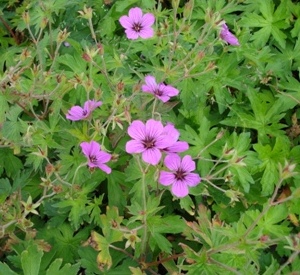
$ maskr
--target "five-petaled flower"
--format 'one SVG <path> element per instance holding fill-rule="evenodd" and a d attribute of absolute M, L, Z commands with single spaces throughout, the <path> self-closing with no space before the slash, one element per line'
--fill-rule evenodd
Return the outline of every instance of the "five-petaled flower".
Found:
<path fill-rule="evenodd" d="M 170 147 L 163 148 L 163 151 L 169 154 L 170 153 L 177 153 L 186 151 L 189 147 L 188 143 L 184 141 L 178 141 L 178 139 L 180 134 L 178 130 L 176 129 L 175 128 L 173 124 L 169 123 L 167 123 L 167 124 L 164 128 L 163 134 L 165 134 L 171 141 L 172 139 L 172 145 L 168 146 Z"/>
<path fill-rule="evenodd" d="M 238 40 L 236 36 L 235 36 L 229 31 L 228 26 L 224 23 L 222 26 L 222 28 L 220 34 L 221 39 L 222 39 L 228 43 L 232 45 L 240 46 L 238 45 L 240 45 Z"/>
<path fill-rule="evenodd" d="M 111 168 L 104 164 L 110 160 L 112 156 L 108 153 L 101 150 L 100 144 L 94 141 L 90 141 L 92 142 L 82 142 L 80 145 L 82 149 L 83 154 L 85 155 L 88 161 L 88 166 L 92 168 L 98 167 L 106 173 L 109 174 L 111 173 Z"/>
<path fill-rule="evenodd" d="M 89 100 L 84 103 L 84 107 L 83 108 L 79 106 L 73 106 L 68 112 L 66 116 L 67 119 L 74 121 L 82 120 L 88 118 L 93 110 L 102 105 L 102 103 L 101 101 Z"/>
<path fill-rule="evenodd" d="M 151 38 L 154 34 L 152 27 L 155 21 L 155 18 L 153 14 L 149 13 L 143 14 L 141 9 L 137 7 L 129 9 L 129 13 L 128 16 L 124 15 L 119 20 L 120 24 L 125 28 L 125 32 L 127 36 L 128 39 L 136 40 L 139 36 L 144 39 Z"/>
<path fill-rule="evenodd" d="M 164 85 L 166 84 L 162 83 L 157 84 L 154 76 L 149 75 L 145 77 L 145 83 L 147 84 L 142 85 L 142 91 L 145 92 L 153 94 L 153 95 L 159 99 L 164 102 L 166 102 L 171 98 L 169 97 L 177 96 L 179 93 L 179 91 L 175 88 L 174 87 L 169 85 Z"/>
<path fill-rule="evenodd" d="M 154 165 L 158 164 L 160 160 L 162 155 L 161 150 L 170 146 L 174 143 L 172 139 L 165 135 L 164 131 L 164 127 L 160 121 L 149 119 L 145 124 L 139 120 L 134 120 L 128 128 L 128 134 L 133 139 L 126 143 L 126 152 L 131 154 L 136 153 L 141 153 L 143 161 L 150 164 Z"/>
<path fill-rule="evenodd" d="M 184 197 L 188 195 L 189 191 L 188 187 L 192 187 L 197 185 L 200 183 L 201 179 L 199 175 L 191 172 L 195 170 L 195 163 L 189 155 L 184 156 L 182 160 L 177 154 L 170 154 L 165 157 L 164 163 L 166 167 L 170 170 L 170 172 L 166 171 L 160 171 L 159 182 L 160 183 L 165 186 L 172 185 L 171 190 L 174 195 L 180 198 Z"/>

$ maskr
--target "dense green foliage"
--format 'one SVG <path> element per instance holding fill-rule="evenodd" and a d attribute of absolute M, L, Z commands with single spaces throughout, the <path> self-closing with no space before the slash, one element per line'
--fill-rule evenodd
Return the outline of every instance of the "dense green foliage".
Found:
<path fill-rule="evenodd" d="M 48 275 L 57 274 L 220 274 L 296 274 L 300 269 L 300 241 L 299 226 L 300 204 L 300 125 L 300 85 L 299 78 L 300 56 L 300 2 L 289 0 L 192 0 L 188 1 L 122 0 L 44 0 L 0 0 L 0 256 L 0 274 Z M 180 199 L 173 196 L 169 189 L 158 183 L 158 176 L 163 164 L 151 167 L 142 162 L 140 156 L 127 154 L 124 147 L 129 138 L 127 128 L 134 119 L 145 121 L 150 118 L 173 123 L 180 132 L 180 140 L 189 142 L 188 152 L 196 162 L 202 183 L 190 189 L 190 195 Z M 155 37 L 148 39 L 128 40 L 118 20 L 134 6 L 155 15 Z M 112 159 L 108 164 L 113 170 L 108 175 L 98 168 L 89 168 L 79 146 L 81 142 L 96 140 L 104 150 L 112 154 Z M 154 101 L 152 96 L 141 91 L 144 77 L 149 74 L 178 89 L 181 94 L 166 103 Z M 66 119 L 66 114 L 73 105 L 82 106 L 87 99 L 101 100 L 104 104 L 94 111 L 90 120 L 72 121 Z M 239 40 L 240 46 L 227 45 L 219 36 L 223 19 Z"/>

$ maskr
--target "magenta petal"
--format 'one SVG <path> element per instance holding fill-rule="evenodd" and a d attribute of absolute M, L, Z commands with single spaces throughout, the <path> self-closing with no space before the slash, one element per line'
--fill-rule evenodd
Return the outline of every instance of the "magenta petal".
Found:
<path fill-rule="evenodd" d="M 143 27 L 150 27 L 154 24 L 155 20 L 155 19 L 154 15 L 150 13 L 146 13 L 142 18 L 142 22 L 141 23 Z"/>
<path fill-rule="evenodd" d="M 162 155 L 160 151 L 156 148 L 153 148 L 146 150 L 142 153 L 142 157 L 143 161 L 152 165 L 156 165 L 158 164 L 160 160 Z"/>
<path fill-rule="evenodd" d="M 187 185 L 190 186 L 194 186 L 198 185 L 201 181 L 201 179 L 199 175 L 195 173 L 190 173 L 186 175 L 184 180 Z"/>
<path fill-rule="evenodd" d="M 170 100 L 170 97 L 165 95 L 160 96 L 156 95 L 156 97 L 162 101 L 164 103 Z"/>
<path fill-rule="evenodd" d="M 131 140 L 126 143 L 126 152 L 131 154 L 136 153 L 140 153 L 144 151 L 145 151 L 145 147 L 144 146 L 140 141 L 135 140 Z"/>
<path fill-rule="evenodd" d="M 154 93 L 154 92 L 157 88 L 157 84 L 155 79 L 154 76 L 149 75 L 145 77 L 145 81 L 146 85 L 143 85 L 142 88 L 143 91 L 150 92 Z"/>
<path fill-rule="evenodd" d="M 172 145 L 170 147 L 166 148 L 167 153 L 178 153 L 183 152 L 189 149 L 189 144 L 187 142 L 183 141 L 178 141 L 176 142 Z"/>
<path fill-rule="evenodd" d="M 139 120 L 134 120 L 128 128 L 128 133 L 131 138 L 138 140 L 143 140 L 146 136 L 146 127 L 143 122 Z"/>
<path fill-rule="evenodd" d="M 173 124 L 169 123 L 164 127 L 164 133 L 168 138 L 173 140 L 174 144 L 178 139 L 180 134 L 178 130 L 175 128 Z"/>
<path fill-rule="evenodd" d="M 111 160 L 111 156 L 112 158 L 111 154 L 108 153 L 103 151 L 101 151 L 97 153 L 97 158 L 101 163 L 105 163 Z"/>
<path fill-rule="evenodd" d="M 175 88 L 169 85 L 167 85 L 164 90 L 165 90 L 166 94 L 171 97 L 172 96 L 177 96 L 179 94 L 179 90 L 178 90 Z"/>
<path fill-rule="evenodd" d="M 119 21 L 123 28 L 124 27 L 126 29 L 131 29 L 132 27 L 132 21 L 128 16 L 124 15 L 125 16 L 120 17 Z"/>
<path fill-rule="evenodd" d="M 172 171 L 176 171 L 180 168 L 181 162 L 180 157 L 176 154 L 170 154 L 165 157 L 164 162 L 165 166 Z"/>
<path fill-rule="evenodd" d="M 112 169 L 105 164 L 99 164 L 96 166 L 105 172 L 105 173 L 110 174 L 112 170 Z"/>
<path fill-rule="evenodd" d="M 173 173 L 165 171 L 161 171 L 159 177 L 158 181 L 159 181 L 160 184 L 167 186 L 173 184 L 175 180 L 175 177 Z"/>
<path fill-rule="evenodd" d="M 90 144 L 87 142 L 82 142 L 80 145 L 81 149 L 82 148 L 83 153 L 87 158 L 90 154 Z"/>
<path fill-rule="evenodd" d="M 153 119 L 149 119 L 146 123 L 146 130 L 147 136 L 154 137 L 152 138 L 156 138 L 160 137 L 163 131 L 163 127 L 164 128 L 161 122 Z"/>
<path fill-rule="evenodd" d="M 97 102 L 94 100 L 89 100 L 85 102 L 84 106 L 84 110 L 88 112 L 90 112 L 97 108 L 98 107 L 102 105 L 102 102 L 101 101 Z"/>
<path fill-rule="evenodd" d="M 138 39 L 139 35 L 136 31 L 130 29 L 126 29 L 125 32 L 127 36 L 128 39 L 132 39 L 133 40 Z"/>
<path fill-rule="evenodd" d="M 154 36 L 154 32 L 152 28 L 144 28 L 146 29 L 141 29 L 139 33 L 139 35 L 142 37 L 140 38 L 146 39 L 150 38 Z"/>
<path fill-rule="evenodd" d="M 136 7 L 135 8 L 131 8 L 129 11 L 129 18 L 131 19 L 132 23 L 137 23 L 142 22 L 142 16 L 143 18 L 142 10 L 140 8 Z"/>
<path fill-rule="evenodd" d="M 78 106 L 74 106 L 68 111 L 68 115 L 67 113 L 66 118 L 73 121 L 77 121 L 85 118 L 86 116 L 83 115 L 83 111 L 84 111 L 82 107 Z"/>
<path fill-rule="evenodd" d="M 187 185 L 183 182 L 181 181 L 177 181 L 172 185 L 172 189 L 171 190 L 174 195 L 180 198 L 187 196 L 189 192 Z"/>
<path fill-rule="evenodd" d="M 195 167 L 195 163 L 192 159 L 190 155 L 187 155 L 183 157 L 181 165 L 182 169 L 187 172 L 191 172 L 191 171 L 195 170 L 196 166 Z"/>
<path fill-rule="evenodd" d="M 96 156 L 99 152 L 101 149 L 100 144 L 94 141 L 91 141 L 90 144 L 90 150 L 89 148 L 90 153 L 88 154 L 93 155 L 95 155 Z"/>

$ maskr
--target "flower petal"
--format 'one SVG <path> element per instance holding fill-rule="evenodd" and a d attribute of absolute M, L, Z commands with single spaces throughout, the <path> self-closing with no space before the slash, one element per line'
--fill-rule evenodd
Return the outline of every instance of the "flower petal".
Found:
<path fill-rule="evenodd" d="M 176 154 L 170 154 L 165 157 L 164 162 L 165 166 L 172 171 L 176 171 L 180 168 L 181 162 L 180 157 Z"/>
<path fill-rule="evenodd" d="M 145 83 L 147 84 L 142 86 L 142 91 L 147 92 L 155 93 L 153 92 L 155 92 L 157 88 L 157 84 L 154 76 L 149 75 L 145 77 Z"/>
<path fill-rule="evenodd" d="M 189 149 L 189 144 L 187 142 L 183 141 L 178 141 L 176 142 L 172 145 L 164 149 L 167 153 L 178 153 L 183 152 Z"/>
<path fill-rule="evenodd" d="M 150 27 L 154 24 L 155 20 L 155 18 L 153 14 L 151 13 L 146 13 L 146 14 L 142 16 L 142 20 L 141 23 L 143 27 L 143 28 Z"/>
<path fill-rule="evenodd" d="M 105 163 L 111 160 L 111 156 L 112 158 L 111 154 L 108 153 L 103 151 L 99 151 L 96 156 L 98 161 L 97 163 Z"/>
<path fill-rule="evenodd" d="M 160 137 L 162 134 L 164 128 L 161 122 L 153 119 L 149 119 L 146 123 L 145 128 L 146 126 L 146 135 L 147 137 L 151 137 L 156 139 Z"/>
<path fill-rule="evenodd" d="M 102 102 L 100 101 L 96 102 L 98 101 L 93 100 L 89 100 L 84 103 L 84 107 L 83 109 L 89 113 L 98 107 L 102 105 Z"/>
<path fill-rule="evenodd" d="M 125 32 L 128 39 L 132 39 L 133 40 L 138 39 L 139 35 L 139 33 L 135 31 L 130 29 L 126 29 Z"/>
<path fill-rule="evenodd" d="M 194 186 L 198 185 L 201 181 L 201 179 L 199 175 L 195 173 L 190 173 L 185 176 L 184 181 L 188 186 Z"/>
<path fill-rule="evenodd" d="M 103 171 L 108 174 L 110 174 L 112 170 L 110 167 L 105 164 L 98 164 L 97 167 L 101 169 Z"/>
<path fill-rule="evenodd" d="M 74 121 L 76 121 L 86 118 L 85 114 L 84 116 L 83 113 L 84 111 L 82 107 L 78 106 L 73 106 L 68 112 L 68 114 L 66 116 L 67 119 Z"/>
<path fill-rule="evenodd" d="M 152 28 L 150 27 L 145 28 L 147 27 L 143 28 L 139 31 L 139 36 L 140 34 L 141 38 L 146 39 L 150 38 L 154 36 L 154 32 Z"/>
<path fill-rule="evenodd" d="M 141 152 L 145 151 L 145 146 L 139 141 L 135 140 L 131 140 L 126 143 L 126 152 L 130 154 L 137 153 L 143 153 Z"/>
<path fill-rule="evenodd" d="M 173 173 L 165 171 L 161 171 L 159 176 L 159 180 L 158 178 L 159 183 L 165 186 L 167 186 L 173 184 L 175 181 L 175 175 Z"/>
<path fill-rule="evenodd" d="M 162 155 L 160 151 L 156 148 L 150 148 L 152 149 L 148 149 L 143 152 L 142 153 L 142 157 L 143 161 L 152 165 L 156 165 L 158 164 L 160 160 Z"/>
<path fill-rule="evenodd" d="M 158 96 L 160 95 L 154 95 L 164 103 L 170 100 L 170 97 L 166 95 Z"/>
<path fill-rule="evenodd" d="M 184 156 L 182 160 L 181 167 L 184 171 L 189 172 L 194 171 L 196 167 L 195 164 L 195 162 L 193 161 L 191 156 L 189 155 L 185 155 L 187 156 Z"/>
<path fill-rule="evenodd" d="M 178 90 L 172 86 L 168 85 L 167 84 L 164 88 L 164 94 L 165 92 L 168 96 L 172 97 L 173 96 L 177 96 L 179 94 L 179 90 Z"/>
<path fill-rule="evenodd" d="M 187 196 L 189 192 L 188 187 L 184 182 L 180 181 L 176 181 L 172 186 L 172 189 L 171 190 L 174 195 L 180 198 Z"/>
<path fill-rule="evenodd" d="M 146 128 L 143 122 L 139 120 L 134 120 L 128 128 L 128 133 L 130 137 L 137 140 L 141 140 L 145 139 L 146 135 Z"/>
<path fill-rule="evenodd" d="M 123 28 L 124 27 L 126 29 L 132 29 L 133 22 L 128 16 L 124 15 L 125 16 L 120 17 L 119 21 Z"/>
<path fill-rule="evenodd" d="M 80 145 L 81 148 L 84 155 L 88 158 L 90 154 L 90 143 L 86 142 L 82 142 Z"/>
<path fill-rule="evenodd" d="M 101 150 L 100 144 L 94 141 L 91 141 L 89 147 L 90 145 L 89 151 L 89 155 L 97 156 L 98 155 L 100 150 Z"/>
<path fill-rule="evenodd" d="M 136 7 L 135 8 L 131 8 L 129 11 L 129 16 L 130 20 L 134 23 L 142 23 L 142 16 L 143 18 L 142 10 L 140 8 Z"/>

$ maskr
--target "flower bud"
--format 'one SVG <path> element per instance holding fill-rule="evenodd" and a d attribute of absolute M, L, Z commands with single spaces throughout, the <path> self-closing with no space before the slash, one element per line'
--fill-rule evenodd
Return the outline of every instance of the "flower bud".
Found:
<path fill-rule="evenodd" d="M 30 12 L 26 11 L 24 13 L 23 11 L 22 17 L 26 25 L 29 25 L 30 21 L 30 18 L 29 13 Z"/>

